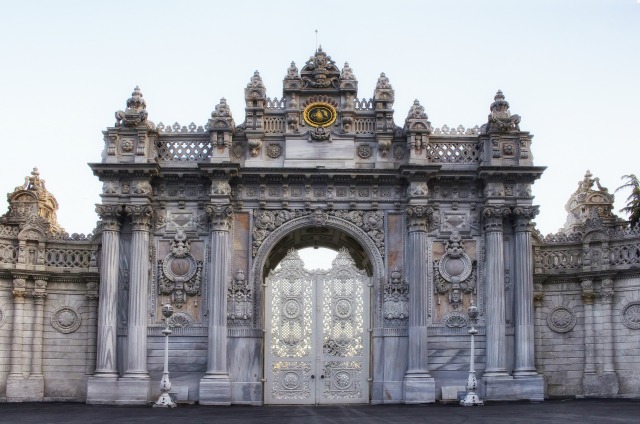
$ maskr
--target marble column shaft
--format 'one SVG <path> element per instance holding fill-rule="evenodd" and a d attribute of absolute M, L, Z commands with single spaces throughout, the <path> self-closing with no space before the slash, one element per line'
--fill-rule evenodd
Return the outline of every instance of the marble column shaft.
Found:
<path fill-rule="evenodd" d="M 26 278 L 22 277 L 15 277 L 13 281 L 13 302 L 14 306 L 13 317 L 13 323 L 11 345 L 11 352 L 10 375 L 23 376 L 23 373 L 28 373 L 24 366 L 25 358 L 23 346 L 24 334 L 24 307 L 26 292 Z"/>
<path fill-rule="evenodd" d="M 148 205 L 125 206 L 125 212 L 131 216 L 133 226 L 131 244 L 131 261 L 129 290 L 127 352 L 127 367 L 124 377 L 149 378 L 147 367 L 147 327 L 149 284 L 149 235 L 151 224 L 152 208 Z"/>
<path fill-rule="evenodd" d="M 486 367 L 484 376 L 504 376 L 508 375 L 506 371 L 506 329 L 505 306 L 505 272 L 503 238 L 503 218 L 499 210 L 492 210 L 489 216 L 485 215 L 486 253 L 486 308 L 485 312 L 486 320 Z"/>
<path fill-rule="evenodd" d="M 206 207 L 211 223 L 211 229 L 210 252 L 211 252 L 207 294 L 208 324 L 208 345 L 207 368 L 204 378 L 228 378 L 227 361 L 227 281 L 230 277 L 230 229 L 233 212 L 231 206 L 227 205 L 214 204 Z"/>
<path fill-rule="evenodd" d="M 46 295 L 46 291 L 47 281 L 43 279 L 35 279 L 35 287 L 33 295 L 34 301 L 34 313 L 33 332 L 32 353 L 31 374 L 36 375 L 42 375 L 43 369 L 43 361 L 42 357 L 43 351 L 43 338 L 44 316 L 44 306 Z"/>
<path fill-rule="evenodd" d="M 427 233 L 423 231 L 410 231 L 407 240 L 407 276 L 409 287 L 409 338 L 408 369 L 407 374 L 418 374 L 429 377 L 428 364 L 428 297 L 430 293 L 428 289 L 427 258 Z"/>
<path fill-rule="evenodd" d="M 515 361 L 514 376 L 536 375 L 535 362 L 534 326 L 533 319 L 533 258 L 531 232 L 529 224 L 530 216 L 520 216 L 516 217 L 515 234 L 515 280 L 514 284 L 515 292 Z"/>
<path fill-rule="evenodd" d="M 100 274 L 99 306 L 97 333 L 96 376 L 111 377 L 118 377 L 116 359 L 117 327 L 118 272 L 120 251 L 119 241 L 120 237 L 120 225 L 118 218 L 120 211 L 119 205 L 103 205 L 98 207 L 97 211 L 103 218 L 101 265 Z"/>

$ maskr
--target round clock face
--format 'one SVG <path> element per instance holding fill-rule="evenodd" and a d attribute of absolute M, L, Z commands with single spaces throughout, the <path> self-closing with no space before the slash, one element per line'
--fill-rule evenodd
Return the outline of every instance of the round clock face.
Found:
<path fill-rule="evenodd" d="M 307 124 L 314 127 L 327 127 L 334 123 L 337 117 L 336 109 L 330 104 L 322 102 L 316 102 L 318 103 L 313 103 L 306 107 L 304 111 L 304 119 Z"/>

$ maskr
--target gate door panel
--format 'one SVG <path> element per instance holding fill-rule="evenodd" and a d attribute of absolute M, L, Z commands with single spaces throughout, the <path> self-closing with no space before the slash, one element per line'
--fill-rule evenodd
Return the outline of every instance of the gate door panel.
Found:
<path fill-rule="evenodd" d="M 341 249 L 330 271 L 306 271 L 296 251 L 292 249 L 267 279 L 266 316 L 267 331 L 265 339 L 265 404 L 367 403 L 369 399 L 369 309 L 370 295 L 369 278 L 364 271 L 358 270 L 346 249 Z"/>

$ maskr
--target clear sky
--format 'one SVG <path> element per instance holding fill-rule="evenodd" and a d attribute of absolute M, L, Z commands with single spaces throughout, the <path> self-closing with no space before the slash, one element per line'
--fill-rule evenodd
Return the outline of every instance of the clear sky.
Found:
<path fill-rule="evenodd" d="M 385 72 L 396 91 L 395 120 L 401 126 L 415 97 L 424 105 L 434 127 L 484 124 L 497 89 L 503 90 L 513 112 L 522 115 L 521 128 L 535 135 L 532 149 L 536 165 L 549 167 L 534 187 L 535 203 L 542 207 L 536 224 L 543 233 L 555 232 L 565 221 L 564 205 L 588 168 L 613 192 L 623 174 L 640 173 L 640 3 L 636 0 L 581 0 L 489 1 L 476 0 L 408 1 L 200 1 L 1 1 L 0 23 L 0 147 L 0 193 L 10 193 L 36 165 L 60 204 L 59 221 L 68 232 L 90 233 L 95 225 L 94 204 L 100 201 L 101 186 L 86 164 L 100 161 L 104 144 L 101 131 L 114 124 L 114 111 L 122 109 L 136 84 L 141 87 L 152 122 L 204 125 L 221 97 L 226 97 L 237 124 L 244 120 L 243 90 L 255 69 L 260 71 L 270 97 L 282 96 L 282 80 L 292 59 L 300 69 L 315 50 L 315 29 L 322 47 L 341 66 L 348 61 L 359 81 L 359 97 L 371 97 L 380 72 Z M 616 195 L 616 210 L 623 206 L 627 191 Z"/>

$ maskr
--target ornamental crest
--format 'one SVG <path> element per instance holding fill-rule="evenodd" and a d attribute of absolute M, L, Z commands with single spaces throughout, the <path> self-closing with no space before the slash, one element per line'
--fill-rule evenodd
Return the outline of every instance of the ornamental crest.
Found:
<path fill-rule="evenodd" d="M 437 294 L 444 295 L 448 295 L 448 300 L 454 309 L 458 309 L 463 303 L 463 295 L 473 293 L 476 287 L 476 282 L 475 267 L 473 261 L 465 252 L 464 245 L 458 232 L 454 232 L 445 244 L 446 248 L 446 252 L 440 260 L 434 261 L 435 281 L 434 287 Z"/>
<path fill-rule="evenodd" d="M 197 261 L 190 251 L 190 243 L 186 235 L 182 229 L 178 228 L 174 239 L 171 243 L 171 251 L 165 258 L 158 261 L 158 287 L 159 293 L 166 295 L 170 295 L 172 301 L 179 309 L 186 302 L 187 296 L 194 296 L 199 294 L 201 285 L 202 261 Z"/>

